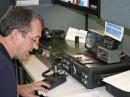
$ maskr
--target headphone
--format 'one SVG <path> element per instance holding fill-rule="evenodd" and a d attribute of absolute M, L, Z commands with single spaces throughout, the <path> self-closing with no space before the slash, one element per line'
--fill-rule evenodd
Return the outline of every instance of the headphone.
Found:
<path fill-rule="evenodd" d="M 65 32 L 62 30 L 51 30 L 47 28 L 44 28 L 42 31 L 42 38 L 45 39 L 59 38 L 64 39 L 65 37 Z"/>

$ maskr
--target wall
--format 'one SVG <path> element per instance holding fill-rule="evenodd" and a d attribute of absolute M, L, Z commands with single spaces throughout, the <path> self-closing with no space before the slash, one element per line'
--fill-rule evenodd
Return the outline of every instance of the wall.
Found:
<path fill-rule="evenodd" d="M 9 8 L 10 4 L 10 0 L 0 0 L 0 18 L 4 15 Z"/>
<path fill-rule="evenodd" d="M 43 18 L 45 22 L 45 26 L 51 29 L 61 29 L 65 30 L 66 33 L 69 27 L 72 27 L 80 29 L 85 29 L 85 18 L 84 14 L 77 11 L 66 8 L 59 5 L 50 5 L 42 4 L 44 5 L 34 6 L 29 6 L 29 8 L 33 9 L 35 11 L 40 14 Z"/>
<path fill-rule="evenodd" d="M 113 22 L 111 23 L 117 24 L 126 28 L 129 28 L 130 30 L 130 0 L 101 0 L 101 18 L 106 21 Z"/>

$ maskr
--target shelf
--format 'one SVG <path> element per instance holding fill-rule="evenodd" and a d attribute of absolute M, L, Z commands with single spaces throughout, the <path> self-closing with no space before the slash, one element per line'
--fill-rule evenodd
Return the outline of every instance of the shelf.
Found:
<path fill-rule="evenodd" d="M 95 0 L 97 1 L 93 4 L 89 4 L 89 7 L 85 7 L 74 4 L 69 2 L 66 2 L 58 0 L 57 1 L 56 3 L 66 7 L 72 8 L 80 11 L 89 13 L 97 16 L 100 17 L 100 0 Z M 96 5 L 96 6 L 95 7 L 95 5 Z"/>

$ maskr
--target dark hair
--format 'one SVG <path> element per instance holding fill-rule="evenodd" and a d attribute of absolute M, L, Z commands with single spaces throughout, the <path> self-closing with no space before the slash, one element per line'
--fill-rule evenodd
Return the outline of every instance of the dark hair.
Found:
<path fill-rule="evenodd" d="M 32 31 L 31 27 L 31 24 L 32 20 L 39 19 L 39 20 L 41 23 L 43 27 L 43 19 L 37 14 L 33 11 L 24 7 L 20 6 L 15 6 L 17 7 L 14 7 L 8 11 L 2 19 L 1 18 L 0 25 L 0 34 L 3 36 L 8 36 L 11 32 L 13 29 L 17 29 L 20 30 L 21 33 L 24 37 L 31 29 Z"/>

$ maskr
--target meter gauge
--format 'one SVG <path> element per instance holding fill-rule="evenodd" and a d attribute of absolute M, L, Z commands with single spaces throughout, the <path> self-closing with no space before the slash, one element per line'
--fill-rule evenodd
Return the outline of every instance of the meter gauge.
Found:
<path fill-rule="evenodd" d="M 92 33 L 88 33 L 86 37 L 85 44 L 85 46 L 89 49 L 90 49 L 94 46 L 95 42 L 95 35 Z"/>

